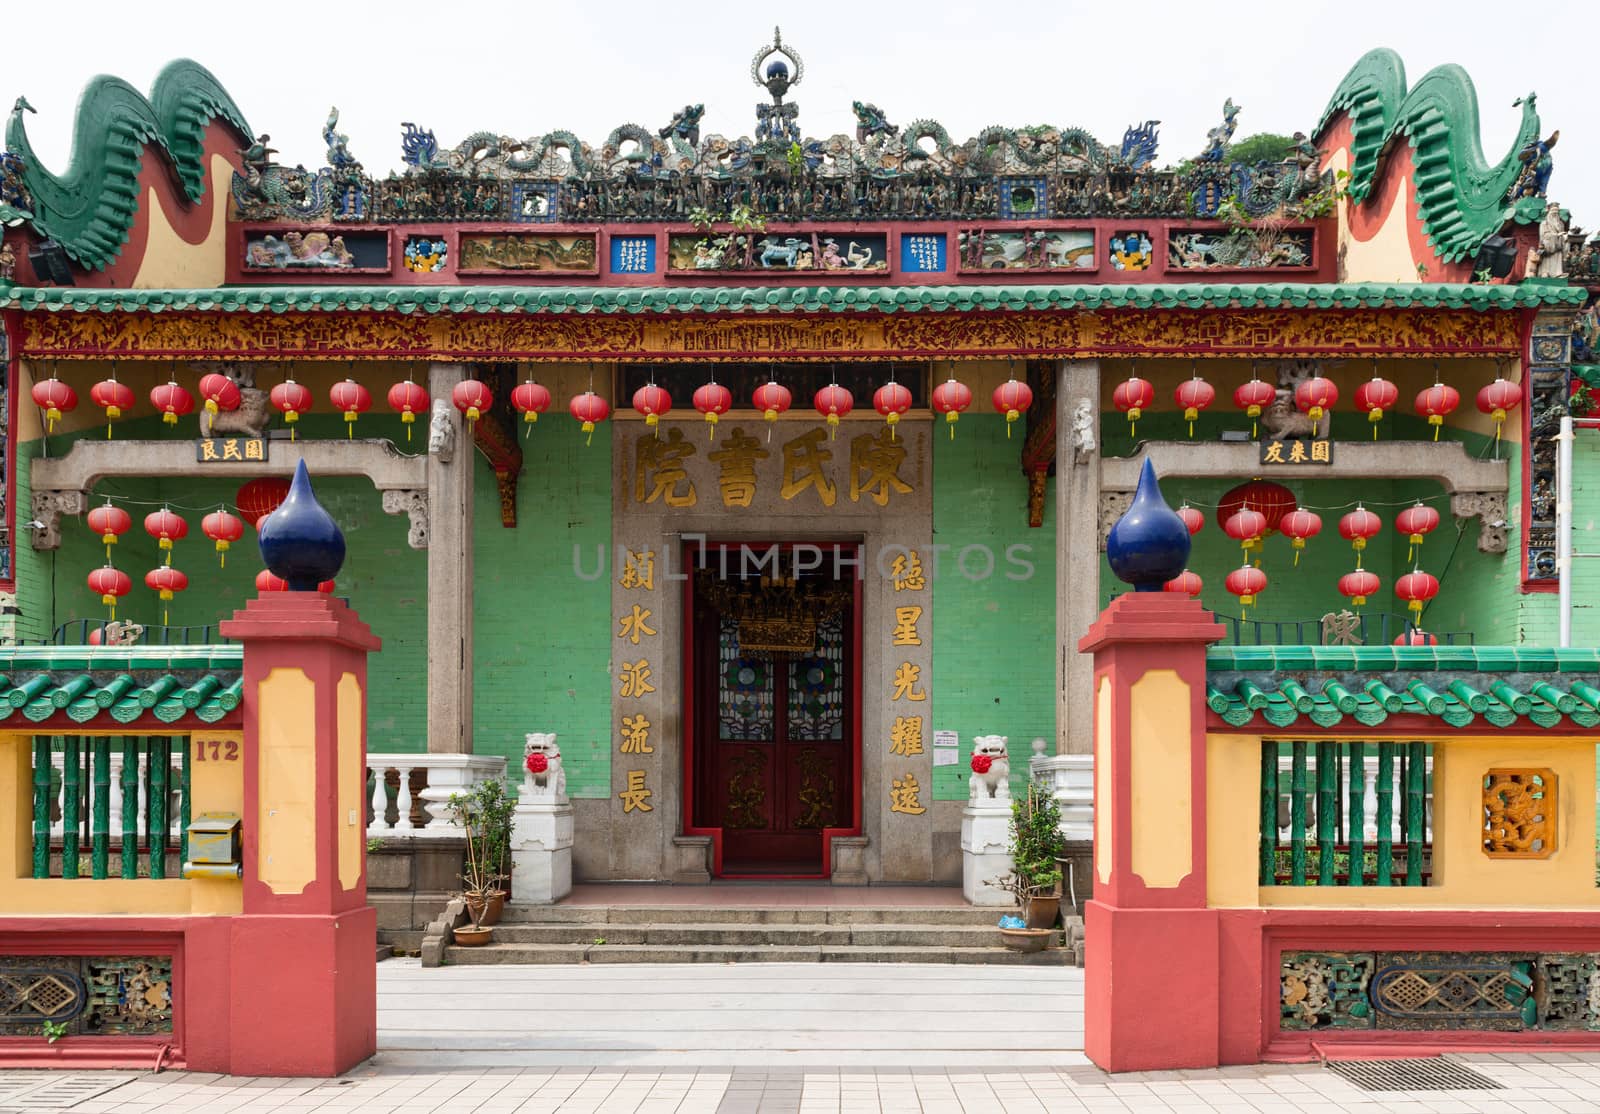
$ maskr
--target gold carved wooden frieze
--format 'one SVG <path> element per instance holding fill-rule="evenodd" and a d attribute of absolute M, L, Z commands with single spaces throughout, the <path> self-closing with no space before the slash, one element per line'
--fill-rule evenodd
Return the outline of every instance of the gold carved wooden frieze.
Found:
<path fill-rule="evenodd" d="M 574 359 L 740 361 L 781 353 L 788 360 L 878 357 L 959 358 L 1019 357 L 1086 358 L 1134 353 L 1177 356 L 1514 355 L 1519 351 L 1520 319 L 1516 313 L 1457 310 L 1253 310 L 1247 309 L 845 313 L 749 315 L 743 313 L 659 315 L 581 313 L 408 313 L 388 312 L 244 313 L 210 312 L 115 313 L 59 312 L 29 315 L 21 344 L 23 356 L 61 358 L 568 360 Z"/>
<path fill-rule="evenodd" d="M 1546 858 L 1557 849 L 1557 777 L 1551 770 L 1540 768 L 1509 769 L 1496 768 L 1485 771 L 1483 785 L 1483 848 L 1489 858 Z"/>

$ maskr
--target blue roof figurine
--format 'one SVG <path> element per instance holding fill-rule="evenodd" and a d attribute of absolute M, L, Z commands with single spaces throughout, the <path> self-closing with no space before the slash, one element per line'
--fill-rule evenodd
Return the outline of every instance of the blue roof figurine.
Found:
<path fill-rule="evenodd" d="M 1115 576 L 1142 592 L 1161 591 L 1166 583 L 1184 572 L 1191 549 L 1191 535 L 1181 517 L 1169 507 L 1162 496 L 1152 463 L 1146 455 L 1132 504 L 1108 533 L 1106 548 L 1108 559 Z"/>

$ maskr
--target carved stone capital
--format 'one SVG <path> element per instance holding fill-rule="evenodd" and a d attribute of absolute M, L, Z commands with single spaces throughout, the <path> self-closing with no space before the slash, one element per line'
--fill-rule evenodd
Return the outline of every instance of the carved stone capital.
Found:
<path fill-rule="evenodd" d="M 30 507 L 32 519 L 40 524 L 32 529 L 32 546 L 38 550 L 51 550 L 59 548 L 61 540 L 58 518 L 63 514 L 75 516 L 87 513 L 88 497 L 86 491 L 63 489 L 33 491 L 31 496 Z"/>
<path fill-rule="evenodd" d="M 409 517 L 408 545 L 414 549 L 428 549 L 429 536 L 428 498 L 425 490 L 407 489 L 390 489 L 382 491 L 382 507 L 385 512 L 392 515 L 406 513 Z"/>
<path fill-rule="evenodd" d="M 1481 521 L 1478 548 L 1483 553 L 1504 553 L 1507 549 L 1507 496 L 1504 492 L 1462 491 L 1453 494 L 1451 498 L 1451 512 L 1457 518 L 1479 517 Z"/>
<path fill-rule="evenodd" d="M 1100 495 L 1100 506 L 1098 540 L 1099 549 L 1104 551 L 1108 534 L 1110 530 L 1131 505 L 1134 493 L 1130 491 L 1102 491 Z"/>

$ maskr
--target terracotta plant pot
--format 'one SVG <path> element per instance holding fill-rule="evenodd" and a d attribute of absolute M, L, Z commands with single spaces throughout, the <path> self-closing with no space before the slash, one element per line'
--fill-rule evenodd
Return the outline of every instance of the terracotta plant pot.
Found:
<path fill-rule="evenodd" d="M 459 946 L 475 947 L 489 944 L 492 934 L 492 927 L 473 927 L 469 925 L 453 929 L 454 942 Z"/>
<path fill-rule="evenodd" d="M 1054 927 L 1060 912 L 1061 898 L 1059 894 L 1026 899 L 1024 912 L 1027 928 L 1032 929 L 1048 929 Z"/>
<path fill-rule="evenodd" d="M 480 892 L 470 892 L 464 895 L 464 901 L 468 914 L 474 924 L 484 924 L 488 903 L 488 895 Z"/>
<path fill-rule="evenodd" d="M 489 892 L 480 923 L 485 926 L 494 926 L 500 922 L 507 896 L 506 892 L 498 889 Z"/>
<path fill-rule="evenodd" d="M 1045 950 L 1049 945 L 1054 934 L 1053 930 L 1029 928 L 1015 929 L 1003 928 L 999 930 L 1006 947 L 1022 952 L 1033 953 Z"/>

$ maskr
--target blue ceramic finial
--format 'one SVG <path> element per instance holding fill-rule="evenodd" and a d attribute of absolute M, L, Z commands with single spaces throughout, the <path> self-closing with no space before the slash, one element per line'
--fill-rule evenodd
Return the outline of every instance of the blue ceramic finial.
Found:
<path fill-rule="evenodd" d="M 1168 506 L 1161 493 L 1153 466 L 1147 455 L 1142 466 L 1137 489 L 1130 507 L 1109 531 L 1106 548 L 1109 562 L 1115 575 L 1139 591 L 1160 591 L 1166 582 L 1181 574 L 1186 566 L 1191 548 L 1191 536 L 1182 518 Z"/>
<path fill-rule="evenodd" d="M 319 584 L 335 577 L 342 565 L 346 550 L 344 537 L 334 520 L 315 498 L 304 459 L 298 463 L 287 499 L 259 523 L 259 547 L 264 563 L 272 573 L 287 582 L 288 591 L 316 592 Z"/>

